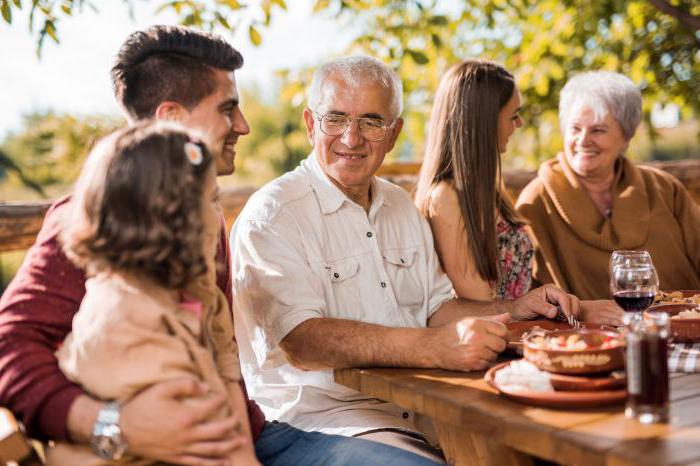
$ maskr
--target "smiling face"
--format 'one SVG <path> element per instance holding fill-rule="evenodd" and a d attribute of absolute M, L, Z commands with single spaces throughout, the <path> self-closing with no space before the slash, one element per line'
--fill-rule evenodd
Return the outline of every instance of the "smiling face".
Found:
<path fill-rule="evenodd" d="M 201 136 L 214 157 L 216 164 L 216 171 L 218 175 L 226 175 L 234 173 L 235 145 L 239 137 L 249 133 L 250 129 L 239 107 L 239 98 L 233 73 L 223 70 L 216 69 L 212 70 L 215 87 L 214 91 L 202 100 L 188 112 L 186 111 L 180 122 L 188 128 L 196 130 Z"/>
<path fill-rule="evenodd" d="M 628 145 L 619 124 L 609 112 L 603 119 L 597 118 L 592 109 L 588 107 L 582 106 L 575 110 L 568 120 L 564 133 L 564 153 L 567 161 L 577 175 L 585 179 L 607 178 L 613 172 L 615 162 L 619 155 L 623 154 Z"/>
<path fill-rule="evenodd" d="M 499 152 L 503 153 L 506 151 L 509 140 L 515 130 L 523 126 L 523 121 L 519 114 L 521 105 L 521 98 L 517 86 L 515 86 L 511 97 L 504 107 L 499 111 L 498 126 L 498 144 Z"/>
<path fill-rule="evenodd" d="M 370 186 L 372 177 L 382 163 L 387 152 L 392 149 L 400 132 L 403 122 L 399 117 L 392 127 L 387 129 L 384 139 L 377 141 L 369 141 L 361 135 L 357 121 L 353 120 L 343 134 L 335 136 L 326 135 L 321 131 L 319 120 L 314 116 L 313 111 L 320 115 L 333 114 L 358 118 L 362 117 L 382 119 L 389 126 L 393 121 L 389 111 L 391 107 L 391 91 L 378 82 L 373 82 L 357 87 L 351 86 L 336 76 L 330 75 L 323 85 L 321 102 L 318 108 L 305 110 L 304 115 L 309 139 L 313 146 L 318 161 L 325 174 L 347 195 L 367 194 Z"/>

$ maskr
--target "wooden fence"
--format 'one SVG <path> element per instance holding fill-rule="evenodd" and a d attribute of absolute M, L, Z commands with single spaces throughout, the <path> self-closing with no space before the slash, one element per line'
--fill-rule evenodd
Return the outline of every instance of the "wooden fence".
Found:
<path fill-rule="evenodd" d="M 41 226 L 44 214 L 53 201 L 43 201 L 39 202 L 0 202 L 0 253 L 26 249 L 32 245 Z M 691 193 L 696 201 L 700 203 L 700 160 L 683 160 L 672 162 L 658 162 L 648 164 L 665 170 L 677 177 Z M 234 189 L 224 189 L 220 194 L 221 203 L 225 213 L 229 228 L 256 187 L 246 187 Z M 379 175 L 391 180 L 410 191 L 414 187 L 416 176 L 420 167 L 420 163 L 405 163 L 401 164 L 387 164 L 380 169 Z M 506 171 L 504 175 L 506 186 L 515 199 L 520 192 L 535 176 L 535 172 L 523 171 Z"/>

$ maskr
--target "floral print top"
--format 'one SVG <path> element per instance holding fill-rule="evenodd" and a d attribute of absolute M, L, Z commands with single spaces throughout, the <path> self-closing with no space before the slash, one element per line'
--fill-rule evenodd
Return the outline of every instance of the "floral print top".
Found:
<path fill-rule="evenodd" d="M 497 230 L 499 253 L 499 278 L 493 289 L 494 298 L 513 300 L 523 295 L 529 290 L 532 280 L 532 272 L 531 261 L 533 254 L 533 248 L 532 243 L 525 229 L 524 225 L 512 224 L 500 218 L 497 225 Z"/>

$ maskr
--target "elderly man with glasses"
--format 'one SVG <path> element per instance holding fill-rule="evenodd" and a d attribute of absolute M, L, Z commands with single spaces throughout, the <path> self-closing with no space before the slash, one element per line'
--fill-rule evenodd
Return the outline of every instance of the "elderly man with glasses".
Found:
<path fill-rule="evenodd" d="M 413 413 L 333 383 L 333 368 L 376 366 L 439 368 L 468 371 L 485 368 L 505 346 L 505 321 L 532 317 L 539 313 L 554 317 L 557 303 L 568 313 L 577 313 L 578 301 L 551 286 L 513 302 L 471 302 L 455 299 L 451 282 L 441 270 L 430 229 L 404 190 L 374 175 L 401 132 L 402 87 L 397 75 L 376 59 L 352 56 L 322 65 L 314 75 L 304 116 L 313 152 L 295 170 L 266 185 L 252 196 L 236 223 L 232 233 L 235 318 L 243 373 L 251 393 L 269 418 L 283 420 L 298 428 L 365 438 L 404 448 L 440 460 L 424 441 Z"/>

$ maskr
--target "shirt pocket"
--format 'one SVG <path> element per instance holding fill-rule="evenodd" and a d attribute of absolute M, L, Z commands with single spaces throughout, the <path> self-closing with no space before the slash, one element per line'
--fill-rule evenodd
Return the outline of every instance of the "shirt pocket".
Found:
<path fill-rule="evenodd" d="M 359 262 L 354 258 L 348 258 L 331 262 L 330 261 L 326 267 L 331 283 L 336 284 L 342 283 L 358 274 L 359 268 Z"/>
<path fill-rule="evenodd" d="M 341 318 L 360 319 L 362 316 L 360 298 L 361 294 L 359 277 L 360 267 L 359 261 L 355 258 L 347 258 L 327 262 L 323 265 L 328 279 L 326 287 L 329 317 Z M 348 310 L 353 308 L 353 312 Z"/>
<path fill-rule="evenodd" d="M 422 304 L 424 299 L 424 290 L 421 285 L 419 265 L 417 261 L 418 253 L 415 247 L 414 248 L 398 249 L 387 250 L 383 252 L 383 256 L 385 263 L 385 268 L 393 286 L 397 301 L 401 307 L 408 307 L 413 308 Z"/>

